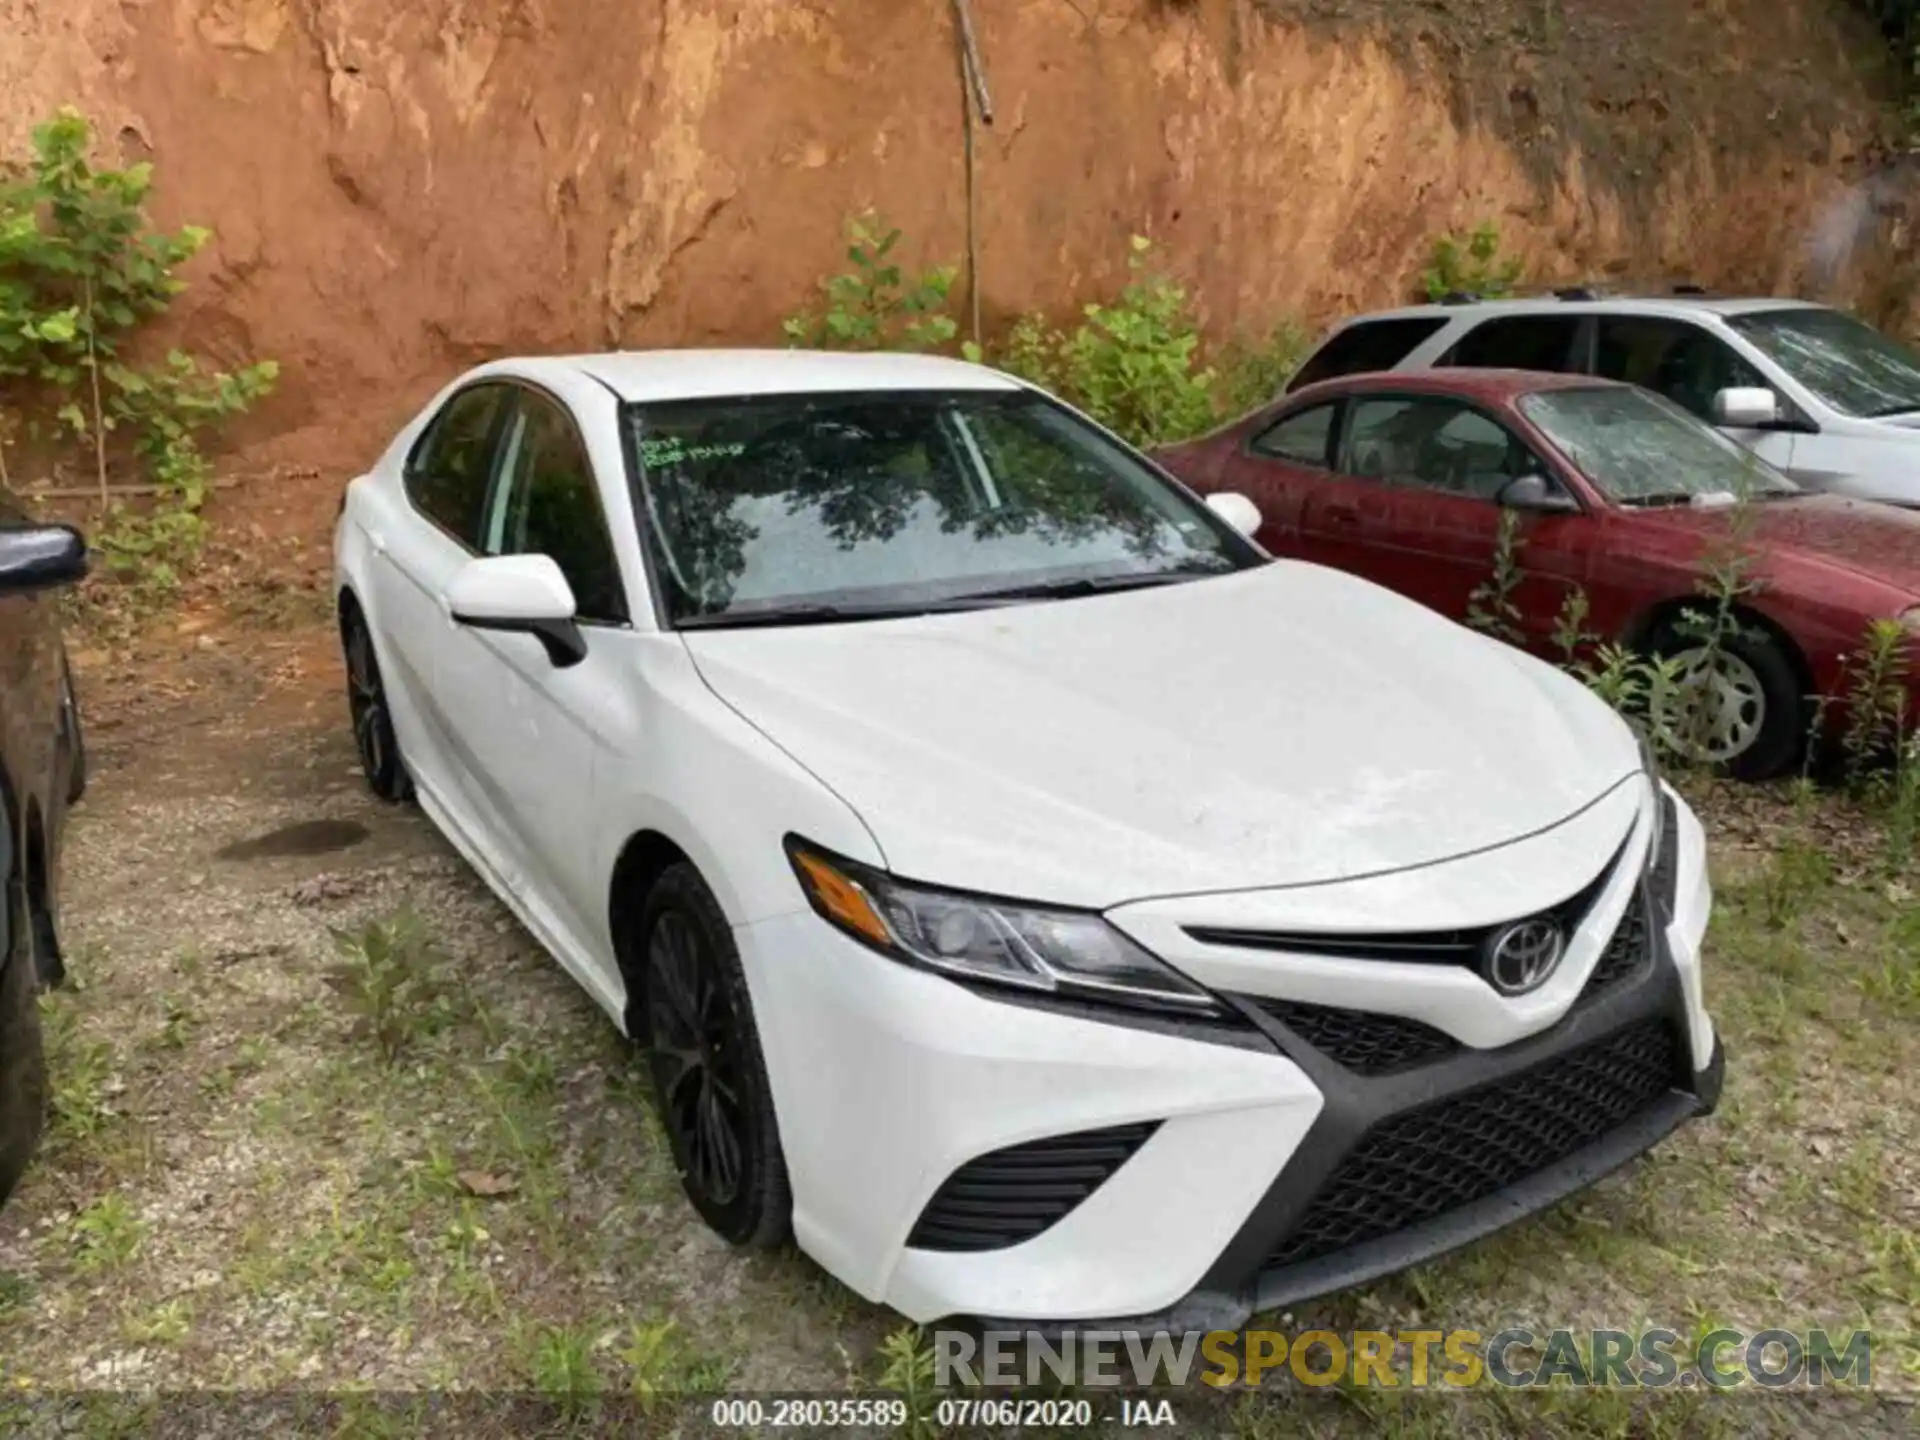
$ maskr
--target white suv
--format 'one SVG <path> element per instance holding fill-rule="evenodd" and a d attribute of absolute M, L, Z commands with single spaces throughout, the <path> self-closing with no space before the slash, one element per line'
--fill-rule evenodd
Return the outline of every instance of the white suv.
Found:
<path fill-rule="evenodd" d="M 1920 509 L 1920 353 L 1840 310 L 1795 300 L 1717 298 L 1688 287 L 1664 296 L 1609 296 L 1583 287 L 1529 299 L 1484 301 L 1469 296 L 1351 319 L 1333 332 L 1290 381 L 1288 391 L 1342 374 L 1461 365 L 1594 374 L 1655 390 L 1715 424 L 1806 486 Z"/>

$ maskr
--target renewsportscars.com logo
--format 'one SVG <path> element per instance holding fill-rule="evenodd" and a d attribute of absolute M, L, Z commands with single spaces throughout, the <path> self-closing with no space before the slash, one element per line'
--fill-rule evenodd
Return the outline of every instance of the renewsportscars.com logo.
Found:
<path fill-rule="evenodd" d="M 1303 1384 L 1405 1388 L 1550 1385 L 1651 1387 L 1821 1387 L 1837 1382 L 1870 1388 L 1873 1338 L 1867 1331 L 1851 1331 L 1837 1345 L 1825 1330 L 1745 1332 L 1723 1328 L 1689 1337 L 1668 1329 L 1536 1332 L 1514 1327 L 1488 1335 L 1472 1330 L 1328 1331 L 1218 1331 L 1180 1335 L 1093 1330 L 1048 1335 L 1021 1330 L 936 1331 L 933 1336 L 935 1383 L 940 1386 L 1036 1386 L 1050 1381 L 1077 1386 L 1250 1386 L 1289 1378 Z"/>

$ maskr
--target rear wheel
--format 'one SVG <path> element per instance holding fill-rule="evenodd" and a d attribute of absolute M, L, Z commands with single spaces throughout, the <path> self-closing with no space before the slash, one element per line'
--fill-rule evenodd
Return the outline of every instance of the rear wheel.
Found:
<path fill-rule="evenodd" d="M 404 801 L 413 791 L 400 752 L 371 634 L 360 611 L 351 608 L 344 618 L 342 628 L 348 683 L 349 704 L 356 745 L 367 782 L 376 795 L 388 801 Z"/>
<path fill-rule="evenodd" d="M 649 894 L 629 974 L 638 973 L 642 987 L 646 1053 L 664 1128 L 688 1198 L 708 1225 L 731 1243 L 767 1247 L 783 1241 L 789 1230 L 791 1201 L 765 1064 L 744 976 L 732 932 L 710 890 L 690 864 L 668 868 Z"/>
<path fill-rule="evenodd" d="M 1654 639 L 1653 650 L 1677 664 L 1679 684 L 1656 723 L 1705 761 L 1742 780 L 1757 781 L 1780 775 L 1797 761 L 1807 740 L 1806 703 L 1796 667 L 1780 643 L 1767 633 L 1744 628 L 1711 647 L 1669 629 Z"/>

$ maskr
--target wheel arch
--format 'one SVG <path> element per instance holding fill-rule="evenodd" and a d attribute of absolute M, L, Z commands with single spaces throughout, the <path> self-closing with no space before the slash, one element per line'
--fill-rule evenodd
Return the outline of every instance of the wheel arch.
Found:
<path fill-rule="evenodd" d="M 623 1022 L 629 1037 L 638 1040 L 643 1036 L 644 993 L 634 951 L 648 899 L 664 874 L 676 864 L 685 863 L 700 869 L 685 849 L 663 831 L 648 828 L 635 831 L 624 842 L 612 870 L 608 900 L 608 923 L 616 962 L 626 993 Z"/>
<path fill-rule="evenodd" d="M 1736 601 L 1731 612 L 1739 625 L 1765 634 L 1776 646 L 1794 670 L 1803 698 L 1812 698 L 1818 692 L 1811 664 L 1802 648 L 1779 622 L 1752 605 Z M 1662 632 L 1677 624 L 1684 612 L 1710 603 L 1705 596 L 1685 595 L 1666 599 L 1646 608 L 1629 624 L 1622 636 L 1623 643 L 1635 650 L 1646 650 Z"/>

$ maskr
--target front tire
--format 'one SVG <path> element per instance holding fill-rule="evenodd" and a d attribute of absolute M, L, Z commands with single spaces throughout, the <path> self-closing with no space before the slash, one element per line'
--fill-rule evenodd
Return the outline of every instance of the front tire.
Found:
<path fill-rule="evenodd" d="M 402 802 L 412 795 L 412 785 L 400 752 L 370 630 L 358 608 L 351 608 L 342 620 L 342 635 L 347 671 L 349 705 L 356 745 L 364 774 L 375 795 L 390 802 Z"/>
<path fill-rule="evenodd" d="M 687 1198 L 710 1227 L 736 1246 L 771 1247 L 785 1239 L 790 1228 L 791 1199 L 766 1068 L 743 970 L 730 928 L 709 888 L 689 863 L 669 867 L 652 889 L 644 909 L 632 972 L 641 977 L 645 1048 L 660 1115 Z"/>
<path fill-rule="evenodd" d="M 1796 667 L 1781 643 L 1765 632 L 1743 627 L 1712 648 L 1669 628 L 1657 636 L 1651 648 L 1656 654 L 1680 663 L 1683 697 L 1659 722 L 1697 751 L 1698 757 L 1741 781 L 1761 781 L 1781 775 L 1798 761 L 1807 742 L 1807 704 Z"/>

